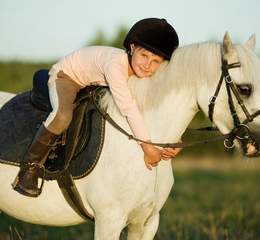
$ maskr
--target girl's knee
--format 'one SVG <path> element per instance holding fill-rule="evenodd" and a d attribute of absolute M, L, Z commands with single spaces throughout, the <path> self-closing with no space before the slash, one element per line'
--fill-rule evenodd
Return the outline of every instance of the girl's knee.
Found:
<path fill-rule="evenodd" d="M 49 117 L 50 117 L 49 122 L 47 118 L 47 123 L 48 125 L 52 130 L 53 131 L 61 133 L 62 132 L 68 128 L 70 123 L 72 119 L 72 116 L 73 112 L 71 111 L 65 110 L 67 111 L 62 111 L 52 112 Z M 52 114 L 52 118 L 51 116 Z"/>

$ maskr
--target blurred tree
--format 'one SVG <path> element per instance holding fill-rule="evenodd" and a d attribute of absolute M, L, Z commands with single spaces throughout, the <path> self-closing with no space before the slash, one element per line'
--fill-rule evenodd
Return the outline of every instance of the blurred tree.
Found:
<path fill-rule="evenodd" d="M 113 36 L 110 40 L 105 37 L 105 34 L 103 30 L 101 29 L 99 29 L 94 37 L 87 45 L 104 45 L 111 46 L 119 48 L 123 48 L 123 41 L 125 36 L 126 36 L 128 29 L 127 27 L 122 25 L 122 26 L 119 27 L 114 37 Z"/>
<path fill-rule="evenodd" d="M 128 31 L 128 28 L 124 26 L 120 26 L 114 38 L 110 41 L 110 45 L 116 47 L 120 48 L 124 48 L 123 46 L 123 42 L 126 35 Z"/>
<path fill-rule="evenodd" d="M 92 40 L 90 40 L 90 42 L 86 45 L 107 45 L 109 42 L 106 38 L 104 33 L 102 29 L 98 29 L 96 34 Z"/>

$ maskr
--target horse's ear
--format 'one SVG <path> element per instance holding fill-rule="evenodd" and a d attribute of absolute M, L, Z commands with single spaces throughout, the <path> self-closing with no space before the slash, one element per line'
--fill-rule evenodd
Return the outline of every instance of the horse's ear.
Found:
<path fill-rule="evenodd" d="M 224 36 L 223 43 L 224 56 L 225 56 L 229 55 L 232 51 L 232 42 L 230 37 L 227 31 Z"/>
<path fill-rule="evenodd" d="M 256 45 L 256 35 L 254 34 L 252 34 L 248 40 L 244 45 L 252 50 L 254 50 Z"/>

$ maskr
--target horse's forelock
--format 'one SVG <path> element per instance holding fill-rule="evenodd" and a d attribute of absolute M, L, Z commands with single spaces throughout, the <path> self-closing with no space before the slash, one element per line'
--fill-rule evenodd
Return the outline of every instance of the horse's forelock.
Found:
<path fill-rule="evenodd" d="M 239 60 L 241 63 L 243 73 L 245 81 L 251 83 L 256 87 L 260 88 L 260 60 L 258 56 L 250 49 L 243 45 L 236 45 L 235 49 L 236 49 L 238 56 Z"/>

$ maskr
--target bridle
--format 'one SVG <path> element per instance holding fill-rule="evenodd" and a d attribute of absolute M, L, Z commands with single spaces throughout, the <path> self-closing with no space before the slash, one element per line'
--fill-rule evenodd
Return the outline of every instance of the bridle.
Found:
<path fill-rule="evenodd" d="M 228 99 L 229 108 L 233 119 L 234 127 L 231 132 L 223 135 L 208 139 L 191 143 L 182 142 L 172 143 L 158 143 L 145 141 L 137 138 L 130 134 L 118 125 L 99 105 L 100 96 L 95 90 L 92 94 L 92 100 L 96 108 L 103 117 L 114 127 L 129 138 L 130 140 L 134 140 L 142 143 L 146 143 L 157 146 L 162 147 L 168 147 L 181 148 L 188 147 L 203 143 L 207 143 L 224 139 L 224 146 L 227 148 L 234 148 L 234 140 L 238 139 L 243 145 L 244 150 L 246 146 L 249 143 L 253 144 L 258 147 L 247 124 L 255 119 L 260 113 L 260 109 L 252 114 L 250 114 L 248 110 L 244 104 L 238 90 L 229 73 L 229 69 L 238 68 L 242 65 L 238 62 L 228 64 L 227 60 L 222 57 L 222 71 L 221 76 L 214 94 L 210 99 L 208 107 L 208 113 L 210 121 L 213 122 L 214 109 L 217 98 L 223 82 L 225 78 L 225 80 Z M 233 93 L 240 106 L 245 114 L 246 118 L 241 124 L 241 122 L 237 114 L 232 95 Z M 211 127 L 205 127 L 207 128 L 195 129 L 198 130 L 211 130 Z"/>
<path fill-rule="evenodd" d="M 227 60 L 222 57 L 222 68 L 221 66 L 222 71 L 221 76 L 214 94 L 210 99 L 208 107 L 208 115 L 211 122 L 213 122 L 214 109 L 217 98 L 223 82 L 225 80 L 226 89 L 228 97 L 228 102 L 231 115 L 233 119 L 233 123 L 234 127 L 227 137 L 224 141 L 224 146 L 227 148 L 234 148 L 234 139 L 239 140 L 244 145 L 250 143 L 256 145 L 256 143 L 252 136 L 250 129 L 247 124 L 255 119 L 260 114 L 260 110 L 258 110 L 252 114 L 250 114 L 243 101 L 236 86 L 229 73 L 229 69 L 240 68 L 241 66 L 240 62 L 237 62 L 229 64 Z M 232 93 L 235 97 L 242 110 L 246 117 L 246 119 L 241 123 L 235 108 Z"/>

